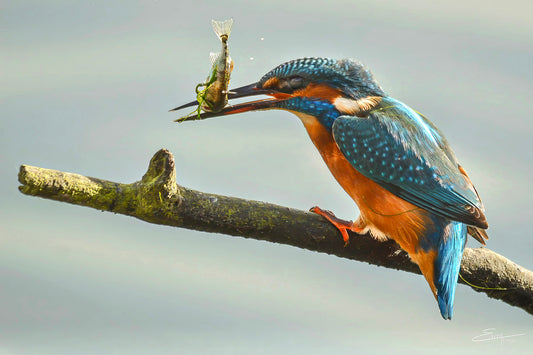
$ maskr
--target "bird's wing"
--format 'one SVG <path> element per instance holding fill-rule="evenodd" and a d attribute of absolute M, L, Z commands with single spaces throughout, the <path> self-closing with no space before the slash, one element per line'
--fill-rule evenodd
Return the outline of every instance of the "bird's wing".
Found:
<path fill-rule="evenodd" d="M 441 133 L 430 121 L 404 104 L 391 98 L 385 98 L 366 117 L 342 116 L 335 120 L 333 127 L 334 138 L 341 151 L 354 168 L 389 191 L 413 204 L 446 218 L 483 228 L 488 227 L 483 211 L 483 206 L 472 184 L 462 174 L 454 154 Z"/>

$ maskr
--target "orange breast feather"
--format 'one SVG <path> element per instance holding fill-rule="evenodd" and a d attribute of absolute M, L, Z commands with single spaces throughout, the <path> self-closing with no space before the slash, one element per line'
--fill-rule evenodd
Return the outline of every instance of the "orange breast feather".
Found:
<path fill-rule="evenodd" d="M 335 142 L 332 135 L 312 116 L 296 112 L 293 112 L 301 119 L 311 139 L 333 175 L 343 188 L 359 207 L 360 215 L 355 224 L 364 230 L 369 230 L 373 236 L 379 239 L 393 239 L 408 253 L 413 261 L 418 264 L 435 297 L 437 297 L 437 291 L 434 284 L 434 263 L 437 251 L 426 252 L 422 249 L 417 247 L 420 236 L 432 229 L 432 222 L 428 215 L 428 212 L 396 196 L 360 173 L 347 161 Z"/>
<path fill-rule="evenodd" d="M 360 211 L 360 216 L 357 222 L 362 227 L 368 227 L 374 236 L 381 239 L 391 238 L 398 242 L 402 248 L 410 254 L 414 253 L 418 242 L 418 236 L 425 231 L 427 223 L 431 223 L 426 211 L 396 196 L 360 173 L 347 161 L 335 142 L 331 133 L 326 130 L 314 117 L 304 114 L 294 112 L 302 121 L 309 135 L 334 177 L 358 206 Z"/>

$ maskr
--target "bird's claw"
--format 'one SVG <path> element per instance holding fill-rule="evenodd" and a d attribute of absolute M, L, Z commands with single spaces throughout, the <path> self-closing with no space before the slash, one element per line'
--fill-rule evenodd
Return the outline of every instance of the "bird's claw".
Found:
<path fill-rule="evenodd" d="M 344 242 L 344 248 L 349 244 L 349 236 L 347 231 L 352 229 L 353 222 L 340 219 L 334 215 L 334 213 L 328 210 L 324 210 L 317 206 L 313 206 L 309 211 L 315 213 L 324 217 L 339 230 L 343 238 Z"/>

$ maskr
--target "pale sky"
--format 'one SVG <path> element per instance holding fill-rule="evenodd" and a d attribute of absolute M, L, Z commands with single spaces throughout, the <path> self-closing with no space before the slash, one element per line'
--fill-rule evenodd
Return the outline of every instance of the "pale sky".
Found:
<path fill-rule="evenodd" d="M 294 3 L 283 1 L 104 1 L 81 2 L 59 1 L 15 1 L 2 5 L 0 162 L 2 184 L 0 188 L 0 354 L 251 354 L 449 353 L 453 352 L 524 353 L 533 347 L 532 315 L 458 285 L 453 321 L 442 320 L 436 303 L 423 277 L 281 245 L 148 224 L 136 219 L 22 195 L 17 189 L 18 166 L 28 164 L 127 183 L 141 179 L 154 152 L 165 147 L 175 154 L 178 183 L 197 190 L 269 202 L 305 210 L 315 205 L 334 211 L 340 218 L 353 219 L 358 215 L 354 204 L 333 179 L 295 115 L 278 111 L 250 113 L 176 125 L 168 110 L 195 98 L 194 86 L 205 79 L 210 67 L 209 53 L 221 47 L 211 28 L 211 19 L 235 18 L 229 44 L 235 66 L 230 87 L 252 83 L 281 62 L 306 56 L 351 57 L 366 63 L 387 93 L 428 116 L 444 133 L 482 196 L 490 229 L 487 247 L 532 270 L 530 229 L 533 167 L 531 158 L 533 70 L 532 2 L 446 1 L 440 6 L 427 1 L 310 1 Z M 501 341 L 473 342 L 488 327 L 503 335 L 526 334 Z M 471 238 L 468 247 L 480 246 Z"/>

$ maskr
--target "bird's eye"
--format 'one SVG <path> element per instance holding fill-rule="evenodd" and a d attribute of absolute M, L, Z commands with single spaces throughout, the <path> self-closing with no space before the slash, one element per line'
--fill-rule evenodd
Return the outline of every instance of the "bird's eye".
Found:
<path fill-rule="evenodd" d="M 292 91 L 292 87 L 291 89 L 289 81 L 285 79 L 286 80 L 280 80 L 278 84 L 278 88 L 277 89 L 281 92 L 287 93 L 291 93 Z"/>
<path fill-rule="evenodd" d="M 288 79 L 289 85 L 293 90 L 302 88 L 304 85 L 304 80 L 302 77 L 296 76 Z"/>
<path fill-rule="evenodd" d="M 300 89 L 306 86 L 305 80 L 301 77 L 297 76 L 293 76 L 293 77 L 286 78 L 279 81 L 277 89 L 282 92 L 288 93 L 292 93 L 295 89 L 296 90 Z"/>

